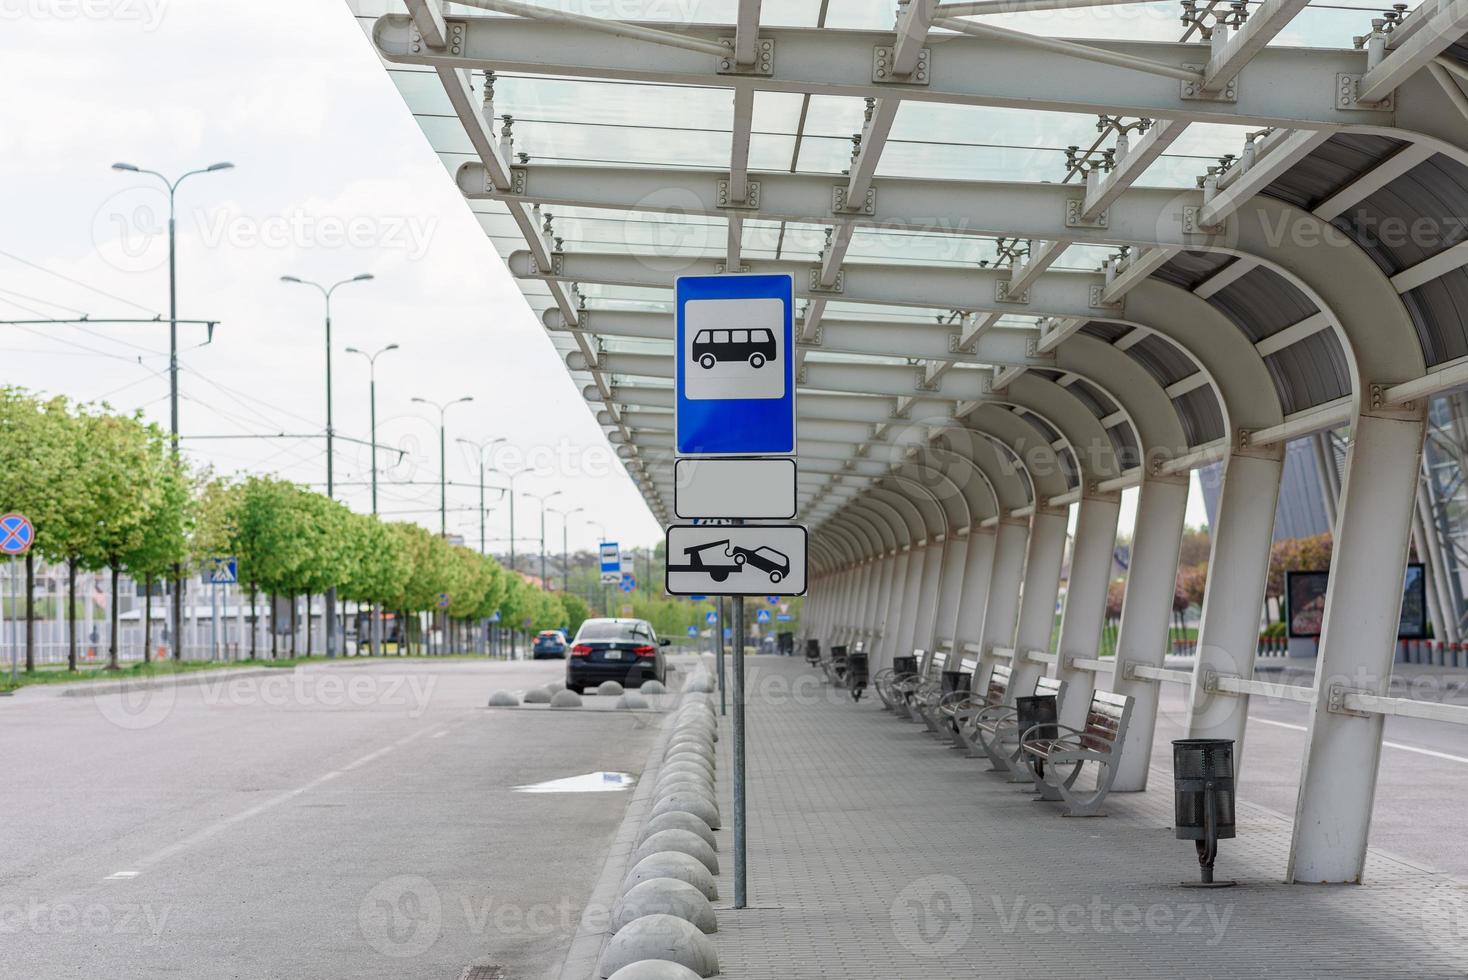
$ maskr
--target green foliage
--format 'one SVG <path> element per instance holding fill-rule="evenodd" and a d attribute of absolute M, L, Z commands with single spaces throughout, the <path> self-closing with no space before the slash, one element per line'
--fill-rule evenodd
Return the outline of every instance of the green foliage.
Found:
<path fill-rule="evenodd" d="M 258 474 L 232 479 L 193 475 L 173 454 L 168 436 L 137 417 L 117 414 L 103 407 L 73 406 L 64 399 L 42 400 L 14 387 L 0 387 L 0 510 L 22 511 L 36 524 L 36 551 L 50 561 L 73 561 L 86 568 L 120 567 L 139 579 L 170 575 L 175 565 L 188 569 L 211 557 L 236 555 L 245 587 L 286 596 L 321 593 L 334 587 L 343 598 L 408 613 L 437 610 L 446 595 L 450 617 L 479 620 L 501 610 L 504 625 L 518 627 L 528 617 L 535 629 L 579 624 L 590 612 L 579 598 L 544 592 L 500 567 L 494 559 L 449 543 L 417 525 L 386 523 L 288 481 Z"/>

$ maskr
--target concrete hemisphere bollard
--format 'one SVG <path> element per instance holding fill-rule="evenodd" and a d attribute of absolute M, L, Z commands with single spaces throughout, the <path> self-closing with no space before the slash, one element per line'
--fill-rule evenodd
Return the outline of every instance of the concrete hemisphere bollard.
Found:
<path fill-rule="evenodd" d="M 657 832 L 647 838 L 634 852 L 632 859 L 634 863 L 652 854 L 669 851 L 687 854 L 703 863 L 710 873 L 715 875 L 719 874 L 719 861 L 715 852 L 701 837 L 690 831 L 678 829 L 670 829 Z"/>
<path fill-rule="evenodd" d="M 612 975 L 611 980 L 698 980 L 699 974 L 680 964 L 664 960 L 643 960 L 622 968 Z"/>
<path fill-rule="evenodd" d="M 694 693 L 712 693 L 715 689 L 712 680 L 705 676 L 699 677 L 690 677 L 683 690 Z"/>
<path fill-rule="evenodd" d="M 661 960 L 680 964 L 704 977 L 714 976 L 719 972 L 717 952 L 712 942 L 690 922 L 672 915 L 652 914 L 635 919 L 618 931 L 604 949 L 597 976 L 605 980 L 624 967 L 646 960 Z"/>
<path fill-rule="evenodd" d="M 523 701 L 526 704 L 544 704 L 549 703 L 552 697 L 552 693 L 548 688 L 542 687 L 528 689 L 524 694 Z"/>
<path fill-rule="evenodd" d="M 695 887 L 678 879 L 658 878 L 640 882 L 625 893 L 613 908 L 610 925 L 611 931 L 615 933 L 638 918 L 655 914 L 666 914 L 675 916 L 691 923 L 705 935 L 718 932 L 716 916 L 709 900 Z"/>
<path fill-rule="evenodd" d="M 583 703 L 580 696 L 568 690 L 563 690 L 555 694 L 550 700 L 550 707 L 553 709 L 576 708 L 581 708 Z"/>
<path fill-rule="evenodd" d="M 514 695 L 504 691 L 496 691 L 490 697 L 488 703 L 488 707 L 519 707 L 520 701 Z"/>
<path fill-rule="evenodd" d="M 690 776 L 711 788 L 716 784 L 716 775 L 714 769 L 706 763 L 700 763 L 696 757 L 684 755 L 675 760 L 670 760 L 665 763 L 663 771 L 659 773 L 659 782 L 666 776 L 680 775 L 685 776 Z"/>
<path fill-rule="evenodd" d="M 642 843 L 654 834 L 664 830 L 679 829 L 694 833 L 704 840 L 713 850 L 718 851 L 717 838 L 711 828 L 703 821 L 692 814 L 681 812 L 670 812 L 650 819 L 644 829 L 638 843 Z"/>
<path fill-rule="evenodd" d="M 649 708 L 649 703 L 645 698 L 633 693 L 625 693 L 618 698 L 615 704 L 616 709 L 631 710 L 643 710 Z"/>
<path fill-rule="evenodd" d="M 661 683 L 655 680 L 650 680 L 644 682 L 641 688 L 642 693 L 646 695 L 661 695 L 667 693 L 667 688 Z"/>
<path fill-rule="evenodd" d="M 670 756 L 680 751 L 687 751 L 702 756 L 712 763 L 715 758 L 715 753 L 708 738 L 701 734 L 692 733 L 676 735 L 669 745 L 665 755 Z"/>
<path fill-rule="evenodd" d="M 715 766 L 713 761 L 695 752 L 684 750 L 679 750 L 665 757 L 664 764 L 671 764 L 677 762 L 701 767 L 711 776 L 715 773 Z"/>
<path fill-rule="evenodd" d="M 624 687 L 618 681 L 608 680 L 599 685 L 596 691 L 598 696 L 607 697 L 613 697 L 622 695 L 625 691 Z"/>
<path fill-rule="evenodd" d="M 641 881 L 657 878 L 674 878 L 691 884 L 710 901 L 716 901 L 719 895 L 716 883 L 706 867 L 694 857 L 678 852 L 658 852 L 635 864 L 624 880 L 623 891 L 629 890 Z"/>
<path fill-rule="evenodd" d="M 710 801 L 696 794 L 675 790 L 664 796 L 655 804 L 651 816 L 657 816 L 669 812 L 684 812 L 693 814 L 703 820 L 710 828 L 717 830 L 721 828 L 721 822 L 718 807 Z"/>
<path fill-rule="evenodd" d="M 682 795 L 696 796 L 714 806 L 718 805 L 716 792 L 713 788 L 693 780 L 683 779 L 660 784 L 655 788 L 657 799 L 665 798 L 669 796 Z"/>
<path fill-rule="evenodd" d="M 666 777 L 660 777 L 655 785 L 655 791 L 659 798 L 678 788 L 686 786 L 702 793 L 711 799 L 717 799 L 717 787 L 709 780 L 699 775 L 685 772 L 671 773 Z"/>
<path fill-rule="evenodd" d="M 544 686 L 553 696 L 553 694 L 566 689 L 566 685 L 560 681 L 551 681 Z"/>

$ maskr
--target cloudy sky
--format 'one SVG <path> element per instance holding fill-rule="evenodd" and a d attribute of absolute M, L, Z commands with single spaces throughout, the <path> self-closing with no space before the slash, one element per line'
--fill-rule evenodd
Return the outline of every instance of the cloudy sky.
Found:
<path fill-rule="evenodd" d="M 236 169 L 189 177 L 178 191 L 180 317 L 220 321 L 211 344 L 202 326 L 180 327 L 181 425 L 190 457 L 221 472 L 268 471 L 314 485 L 325 481 L 323 303 L 316 290 L 279 282 L 283 274 L 330 283 L 371 272 L 375 280 L 341 287 L 333 300 L 336 428 L 344 438 L 368 439 L 367 360 L 344 351 L 401 345 L 378 361 L 379 442 L 400 450 L 383 454 L 382 512 L 438 528 L 438 412 L 411 399 L 474 399 L 448 409 L 449 528 L 478 543 L 476 452 L 455 441 L 505 438 L 488 459 L 527 492 L 563 491 L 558 507 L 585 509 L 568 522 L 571 548 L 591 546 L 598 535 L 591 518 L 624 542 L 649 543 L 660 535 L 551 345 L 340 0 L 0 0 L 0 197 L 0 319 L 67 317 L 147 318 L 167 312 L 166 196 L 155 179 L 109 169 L 117 160 L 175 175 L 222 160 Z M 2 381 L 168 419 L 167 326 L 99 323 L 85 326 L 4 326 Z M 1104 13 L 1093 21 L 1025 25 L 1065 33 L 1177 37 L 1174 8 L 1162 4 L 1146 17 Z M 341 440 L 334 453 L 339 495 L 360 510 L 369 508 L 367 446 Z M 886 18 L 887 3 L 832 3 L 832 20 L 868 25 Z M 1327 9 L 1309 13 L 1322 36 L 1345 36 L 1364 14 Z M 1064 144 L 1072 135 L 1015 117 L 1014 139 Z M 507 549 L 509 507 L 501 501 L 487 519 L 491 550 Z M 732 2 L 655 1 L 691 6 L 694 19 L 727 19 Z M 779 6 L 780 23 L 813 23 L 816 0 Z M 521 539 L 537 536 L 536 503 L 523 498 L 516 516 Z M 548 536 L 559 547 L 560 519 L 552 515 Z M 1189 519 L 1204 519 L 1196 492 Z"/>

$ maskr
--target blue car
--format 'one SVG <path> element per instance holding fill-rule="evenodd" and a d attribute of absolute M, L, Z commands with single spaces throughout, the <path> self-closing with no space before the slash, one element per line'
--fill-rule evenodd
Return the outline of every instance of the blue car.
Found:
<path fill-rule="evenodd" d="M 533 644 L 532 654 L 534 659 L 565 659 L 567 653 L 568 645 L 565 634 L 558 630 L 544 630 L 537 634 Z"/>

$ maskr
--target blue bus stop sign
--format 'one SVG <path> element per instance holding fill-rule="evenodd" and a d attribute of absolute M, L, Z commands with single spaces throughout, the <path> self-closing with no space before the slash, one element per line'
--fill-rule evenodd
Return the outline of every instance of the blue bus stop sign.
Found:
<path fill-rule="evenodd" d="M 681 276 L 676 280 L 675 445 L 679 455 L 786 455 L 795 453 L 793 278 L 788 275 Z"/>
<path fill-rule="evenodd" d="M 757 613 L 756 618 L 757 622 L 761 624 L 765 624 L 769 623 L 771 618 L 768 610 L 764 609 L 760 609 Z"/>
<path fill-rule="evenodd" d="M 717 624 L 717 613 L 711 610 L 706 613 L 705 618 L 706 624 L 711 626 Z"/>
<path fill-rule="evenodd" d="M 28 552 L 34 541 L 34 528 L 30 520 L 23 515 L 11 512 L 0 517 L 0 554 L 11 556 L 21 556 Z"/>
<path fill-rule="evenodd" d="M 697 627 L 693 625 L 689 625 L 687 628 L 687 635 L 690 637 L 695 637 L 698 635 L 698 631 Z"/>

